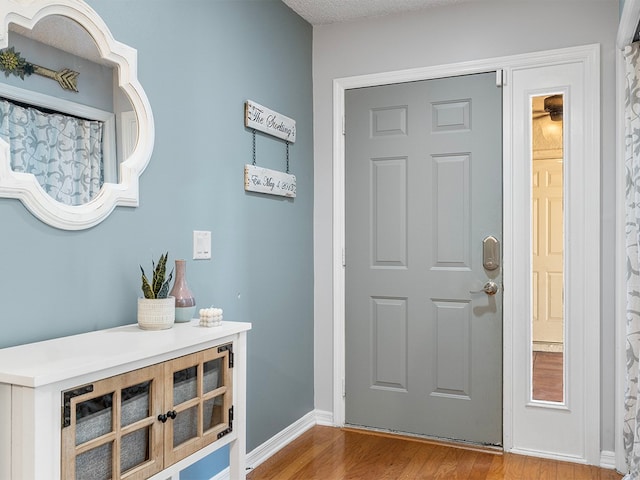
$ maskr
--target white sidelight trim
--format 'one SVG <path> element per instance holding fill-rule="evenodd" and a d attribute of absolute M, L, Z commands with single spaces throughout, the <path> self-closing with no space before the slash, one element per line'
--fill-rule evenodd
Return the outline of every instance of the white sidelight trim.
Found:
<path fill-rule="evenodd" d="M 504 443 L 507 451 L 596 465 L 600 462 L 600 227 L 600 118 L 599 45 L 552 52 L 534 62 L 511 66 L 504 97 L 505 112 L 510 112 L 511 118 L 505 124 L 505 166 L 509 165 L 510 173 L 504 175 L 505 220 L 504 242 L 506 286 L 511 285 L 511 294 L 505 297 L 505 343 L 511 343 L 511 356 L 505 356 L 505 366 L 510 364 L 514 371 L 508 383 L 505 378 L 505 405 L 511 405 L 511 422 L 505 422 L 505 429 L 511 428 L 510 441 Z M 563 92 L 566 105 L 565 119 L 564 210 L 565 246 L 564 251 L 565 375 L 565 401 L 559 405 L 530 400 L 531 359 L 530 354 L 532 304 L 531 297 L 531 139 L 530 96 Z"/>

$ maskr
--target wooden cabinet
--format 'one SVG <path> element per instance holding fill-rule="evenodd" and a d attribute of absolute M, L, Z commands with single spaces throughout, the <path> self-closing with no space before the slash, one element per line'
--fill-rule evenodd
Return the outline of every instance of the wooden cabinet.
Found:
<path fill-rule="evenodd" d="M 219 328 L 202 328 L 194 322 L 157 332 L 142 332 L 135 325 L 0 350 L 0 406 L 10 409 L 13 418 L 8 427 L 0 425 L 0 478 L 38 479 L 43 478 L 79 479 L 83 480 L 167 478 L 221 446 L 230 444 L 230 473 L 232 479 L 244 479 L 246 336 L 249 324 L 226 322 Z M 50 362 L 40 363 L 45 356 Z M 104 343 L 116 339 L 117 344 Z M 53 419 L 45 415 L 52 412 Z"/>
<path fill-rule="evenodd" d="M 62 393 L 63 408 L 61 460 L 62 479 L 148 478 L 163 469 L 162 444 L 162 423 L 156 418 L 162 410 L 163 383 L 162 379 L 163 365 L 156 365 L 70 389 Z"/>
<path fill-rule="evenodd" d="M 172 464 L 230 433 L 233 431 L 233 408 L 230 370 L 233 368 L 232 344 L 228 344 L 216 348 L 181 358 L 165 364 L 165 392 L 164 403 L 167 409 L 167 417 L 164 432 L 164 453 L 165 463 Z"/>
<path fill-rule="evenodd" d="M 158 364 L 70 389 L 62 393 L 63 405 L 61 463 L 62 478 L 84 480 L 121 479 L 135 480 L 148 478 L 233 431 L 232 375 L 231 377 L 233 343 L 229 343 Z"/>

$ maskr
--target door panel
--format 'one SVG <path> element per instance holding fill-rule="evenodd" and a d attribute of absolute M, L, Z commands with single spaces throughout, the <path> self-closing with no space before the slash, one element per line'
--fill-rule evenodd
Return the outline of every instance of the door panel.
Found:
<path fill-rule="evenodd" d="M 407 374 L 408 368 L 406 356 L 391 357 L 385 352 L 392 351 L 401 352 L 407 350 L 407 300 L 400 298 L 372 298 L 372 307 L 373 323 L 372 327 L 374 351 L 372 361 L 373 371 L 372 388 L 401 391 L 406 393 L 407 387 Z"/>
<path fill-rule="evenodd" d="M 406 267 L 407 241 L 406 220 L 407 210 L 407 179 L 406 158 L 397 158 L 395 159 L 373 159 L 371 163 L 372 189 L 372 197 L 373 201 L 372 210 L 373 222 L 372 229 L 373 251 L 374 255 L 372 265 L 376 267 Z"/>
<path fill-rule="evenodd" d="M 346 384 L 345 421 L 350 424 L 491 444 L 502 443 L 502 338 L 501 294 L 469 293 L 480 288 L 490 278 L 500 283 L 500 269 L 489 272 L 482 266 L 482 240 L 489 234 L 501 239 L 501 91 L 495 85 L 494 73 L 350 90 L 346 92 Z"/>
<path fill-rule="evenodd" d="M 533 186 L 532 190 L 533 214 L 532 257 L 534 298 L 533 312 L 533 334 L 534 350 L 540 345 L 561 345 L 563 341 L 563 323 L 564 313 L 563 290 L 564 277 L 563 272 L 564 247 L 563 208 L 563 166 L 562 159 L 544 159 L 532 161 Z"/>

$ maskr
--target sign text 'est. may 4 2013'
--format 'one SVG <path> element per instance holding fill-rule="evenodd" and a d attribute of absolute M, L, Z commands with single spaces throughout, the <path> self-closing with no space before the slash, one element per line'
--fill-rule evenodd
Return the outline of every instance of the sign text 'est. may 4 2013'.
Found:
<path fill-rule="evenodd" d="M 245 181 L 245 190 L 255 192 L 290 197 L 296 197 L 296 179 L 295 175 L 289 174 L 252 165 L 245 165 L 244 173 Z"/>

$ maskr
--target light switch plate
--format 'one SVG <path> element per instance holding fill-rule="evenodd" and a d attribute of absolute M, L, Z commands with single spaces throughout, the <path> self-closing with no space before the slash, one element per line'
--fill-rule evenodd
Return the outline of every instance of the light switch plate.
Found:
<path fill-rule="evenodd" d="M 211 231 L 193 231 L 193 259 L 211 259 Z"/>

